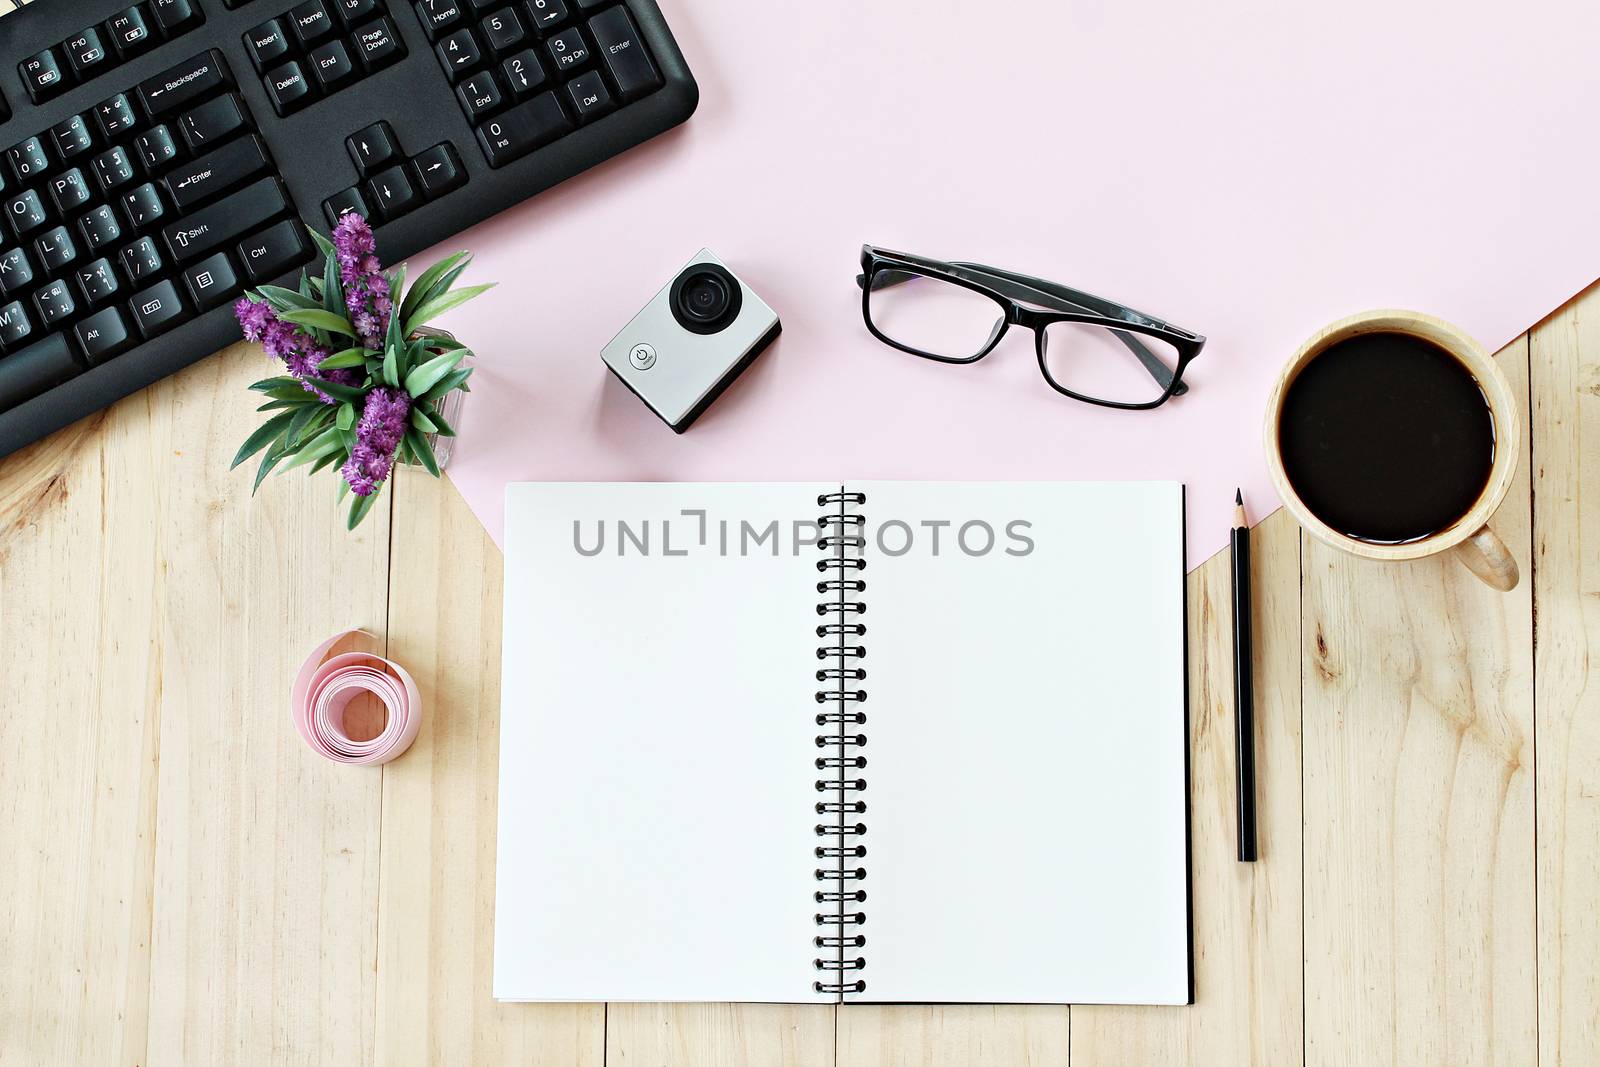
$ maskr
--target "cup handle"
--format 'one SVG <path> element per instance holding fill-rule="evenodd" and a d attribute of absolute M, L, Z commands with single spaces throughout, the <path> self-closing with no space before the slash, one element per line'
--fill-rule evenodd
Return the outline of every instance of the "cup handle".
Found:
<path fill-rule="evenodd" d="M 1508 592 L 1518 584 L 1519 574 L 1517 563 L 1506 545 L 1486 524 L 1470 537 L 1456 546 L 1453 551 L 1458 559 L 1477 577 L 1491 587 L 1499 591 Z"/>

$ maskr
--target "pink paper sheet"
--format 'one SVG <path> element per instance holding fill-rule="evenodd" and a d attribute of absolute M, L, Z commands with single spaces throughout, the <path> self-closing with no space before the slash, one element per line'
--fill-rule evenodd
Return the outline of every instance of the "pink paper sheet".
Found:
<path fill-rule="evenodd" d="M 773 0 L 664 0 L 663 6 L 702 89 L 702 106 L 686 127 L 493 219 L 449 244 L 479 252 L 469 281 L 500 280 L 500 288 L 442 321 L 482 355 L 451 476 L 494 538 L 501 537 L 503 485 L 514 479 L 1182 479 L 1190 485 L 1190 565 L 1225 545 L 1234 487 L 1242 484 L 1255 517 L 1275 507 L 1260 448 L 1262 408 L 1275 372 L 1303 339 L 1329 320 L 1375 306 L 1415 307 L 1455 321 L 1495 349 L 1600 275 L 1600 62 L 1600 6 L 1588 2 L 1292 5 L 1230 0 L 1207 3 L 891 0 L 832 7 Z M 865 333 L 854 275 L 862 242 L 1030 272 L 1125 302 L 1210 337 L 1189 378 L 1193 391 L 1155 412 L 1102 411 L 1056 395 L 1041 378 L 1028 335 L 1015 330 L 989 358 L 969 368 L 938 365 L 884 348 Z M 724 256 L 782 315 L 785 334 L 684 437 L 676 436 L 606 372 L 598 351 L 702 244 Z"/>

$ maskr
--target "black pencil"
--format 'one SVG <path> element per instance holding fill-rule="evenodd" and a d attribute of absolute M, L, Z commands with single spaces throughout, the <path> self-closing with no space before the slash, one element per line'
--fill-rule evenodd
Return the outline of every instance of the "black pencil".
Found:
<path fill-rule="evenodd" d="M 1233 651 L 1236 740 L 1237 839 L 1239 862 L 1251 862 L 1257 860 L 1253 694 L 1252 613 L 1250 571 L 1250 531 L 1242 500 L 1242 491 L 1236 491 L 1236 504 L 1231 534 Z"/>

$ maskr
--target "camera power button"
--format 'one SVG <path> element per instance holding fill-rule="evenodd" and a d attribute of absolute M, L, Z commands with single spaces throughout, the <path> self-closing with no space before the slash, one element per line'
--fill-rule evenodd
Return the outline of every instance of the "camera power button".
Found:
<path fill-rule="evenodd" d="M 656 350 L 649 343 L 638 343 L 630 350 L 629 357 L 632 366 L 641 371 L 648 370 L 655 365 L 657 358 Z"/>

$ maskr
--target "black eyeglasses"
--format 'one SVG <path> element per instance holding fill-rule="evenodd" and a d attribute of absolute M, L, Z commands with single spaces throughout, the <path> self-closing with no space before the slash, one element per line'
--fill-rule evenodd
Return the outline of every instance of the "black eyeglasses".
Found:
<path fill-rule="evenodd" d="M 1114 302 L 1044 280 L 973 263 L 939 261 L 863 245 L 859 283 L 863 291 L 863 315 L 869 331 L 885 344 L 915 355 L 945 363 L 972 364 L 992 351 L 1012 325 L 1034 330 L 1039 364 L 1047 382 L 1059 392 L 1083 402 L 1124 409 L 1149 409 L 1188 391 L 1181 378 L 1187 365 L 1203 350 L 1205 338 Z"/>

